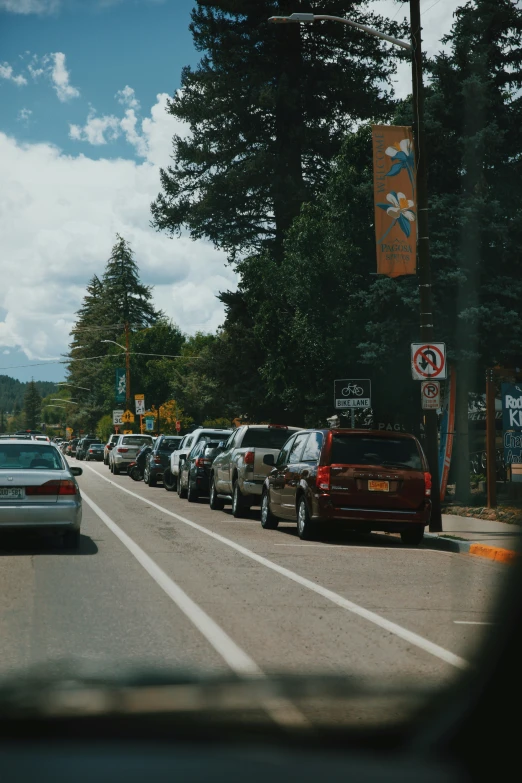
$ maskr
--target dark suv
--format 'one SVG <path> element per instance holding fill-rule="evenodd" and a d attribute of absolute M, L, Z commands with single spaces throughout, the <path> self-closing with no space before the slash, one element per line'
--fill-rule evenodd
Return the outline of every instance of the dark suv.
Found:
<path fill-rule="evenodd" d="M 264 528 L 276 528 L 280 519 L 296 522 L 300 539 L 313 539 L 327 523 L 342 523 L 345 527 L 360 531 L 382 531 L 399 533 L 404 544 L 418 545 L 422 541 L 425 526 L 429 523 L 431 508 L 431 479 L 426 458 L 418 440 L 409 434 L 361 430 L 332 429 L 301 431 L 287 440 L 276 459 L 270 454 L 264 456 L 264 463 L 274 467 L 264 483 L 261 504 L 261 521 Z"/>
<path fill-rule="evenodd" d="M 95 437 L 84 437 L 78 442 L 76 450 L 76 458 L 81 461 L 86 457 L 89 447 L 93 444 L 101 444 L 100 439 Z"/>
<path fill-rule="evenodd" d="M 182 436 L 164 435 L 160 435 L 156 440 L 150 453 L 146 458 L 143 478 L 145 483 L 152 487 L 156 486 L 158 478 L 163 481 L 163 473 L 170 463 L 170 455 L 178 446 L 182 439 Z"/>

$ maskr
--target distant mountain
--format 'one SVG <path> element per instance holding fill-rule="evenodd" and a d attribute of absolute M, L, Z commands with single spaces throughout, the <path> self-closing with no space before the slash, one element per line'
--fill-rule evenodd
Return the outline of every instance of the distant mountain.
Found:
<path fill-rule="evenodd" d="M 12 413 L 17 402 L 20 409 L 22 409 L 25 394 L 27 389 L 28 383 L 19 381 L 6 375 L 0 375 L 0 410 Z M 41 396 L 44 397 L 57 390 L 56 383 L 44 381 L 35 381 L 35 384 Z"/>

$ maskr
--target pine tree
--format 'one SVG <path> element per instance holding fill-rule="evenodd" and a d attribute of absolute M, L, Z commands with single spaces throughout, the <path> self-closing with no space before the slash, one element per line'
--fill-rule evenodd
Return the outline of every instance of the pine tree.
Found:
<path fill-rule="evenodd" d="M 31 380 L 24 398 L 24 410 L 26 427 L 30 429 L 36 429 L 40 426 L 41 406 L 42 400 L 35 383 Z"/>
<path fill-rule="evenodd" d="M 273 0 L 199 0 L 192 14 L 191 28 L 196 48 L 204 53 L 197 69 L 185 68 L 182 74 L 182 88 L 169 103 L 170 114 L 190 125 L 191 134 L 187 137 L 174 136 L 174 165 L 161 172 L 162 191 L 151 208 L 156 227 L 177 234 L 185 226 L 193 237 L 207 237 L 234 257 L 237 253 L 269 247 L 281 258 L 284 236 L 304 201 L 316 195 L 323 187 L 330 159 L 339 151 L 344 133 L 363 119 L 389 117 L 394 104 L 385 88 L 394 69 L 395 52 L 378 39 L 337 23 L 319 23 L 310 28 L 298 25 L 269 25 L 268 17 L 296 11 L 312 11 L 312 2 L 296 0 L 292 3 Z M 327 12 L 367 23 L 397 35 L 404 33 L 399 25 L 366 12 L 367 0 L 331 0 Z"/>
<path fill-rule="evenodd" d="M 156 323 L 163 314 L 156 311 L 152 303 L 152 288 L 141 283 L 137 264 L 132 250 L 123 237 L 117 234 L 117 240 L 111 252 L 102 281 L 102 294 L 104 310 L 114 323 L 128 324 L 134 329 L 141 329 Z"/>

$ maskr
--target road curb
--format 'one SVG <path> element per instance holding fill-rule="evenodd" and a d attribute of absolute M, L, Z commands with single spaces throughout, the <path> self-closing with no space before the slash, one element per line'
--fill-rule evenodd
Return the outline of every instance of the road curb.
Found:
<path fill-rule="evenodd" d="M 513 564 L 519 560 L 521 555 L 518 551 L 491 546 L 470 541 L 453 539 L 429 533 L 425 533 L 423 543 L 424 547 L 428 548 L 457 553 L 463 553 L 488 559 L 497 562 L 501 562 Z"/>

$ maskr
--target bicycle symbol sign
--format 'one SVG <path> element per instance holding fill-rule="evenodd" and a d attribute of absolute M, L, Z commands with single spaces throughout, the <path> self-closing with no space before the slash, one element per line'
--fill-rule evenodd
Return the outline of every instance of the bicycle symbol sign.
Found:
<path fill-rule="evenodd" d="M 371 381 L 368 379 L 343 379 L 334 381 L 334 405 L 336 409 L 349 408 L 358 408 L 362 409 L 371 407 Z"/>
<path fill-rule="evenodd" d="M 412 375 L 414 380 L 434 379 L 440 380 L 446 378 L 446 351 L 444 343 L 411 343 L 412 369 Z"/>

